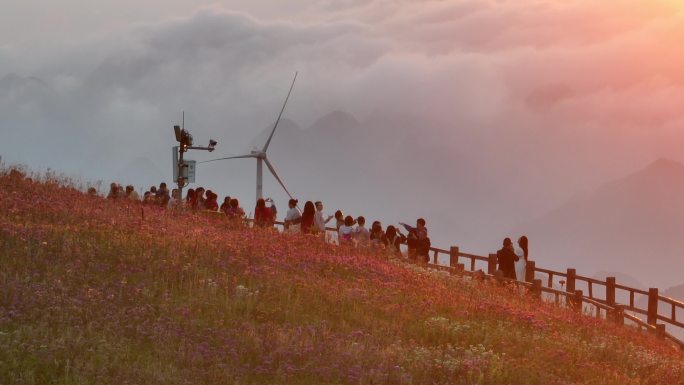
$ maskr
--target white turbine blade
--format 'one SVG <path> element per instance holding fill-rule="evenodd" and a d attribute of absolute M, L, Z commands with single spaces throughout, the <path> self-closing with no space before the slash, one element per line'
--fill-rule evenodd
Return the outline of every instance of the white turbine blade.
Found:
<path fill-rule="evenodd" d="M 291 199 L 294 199 L 279 176 L 278 175 L 272 165 L 266 157 L 264 160 L 268 168 L 272 174 L 280 184 Z"/>
<path fill-rule="evenodd" d="M 278 125 L 283 113 L 291 93 L 295 83 L 297 76 L 298 72 L 296 72 L 290 88 L 284 103 L 272 130 L 272 131 L 262 151 L 266 152 L 270 144 L 272 138 Z"/>
<path fill-rule="evenodd" d="M 244 155 L 238 156 L 227 157 L 215 159 L 199 162 L 200 163 L 205 163 L 217 161 L 222 160 L 232 159 L 249 158 L 254 158 L 257 156 L 249 154 L 248 155 Z"/>

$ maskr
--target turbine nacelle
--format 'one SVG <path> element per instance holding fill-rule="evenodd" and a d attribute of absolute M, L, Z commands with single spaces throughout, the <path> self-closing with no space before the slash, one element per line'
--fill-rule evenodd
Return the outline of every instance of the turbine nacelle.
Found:
<path fill-rule="evenodd" d="M 254 149 L 249 153 L 252 155 L 256 158 L 259 159 L 265 159 L 266 157 L 266 153 L 263 151 L 255 149 Z"/>

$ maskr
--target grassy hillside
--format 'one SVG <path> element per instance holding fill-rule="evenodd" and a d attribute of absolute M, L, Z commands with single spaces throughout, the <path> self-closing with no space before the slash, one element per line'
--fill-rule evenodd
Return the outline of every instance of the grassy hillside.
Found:
<path fill-rule="evenodd" d="M 311 236 L 287 236 L 271 231 L 235 227 L 218 217 L 146 207 L 142 216 L 141 206 L 87 196 L 54 180 L 38 183 L 5 171 L 0 172 L 0 384 L 471 384 L 684 384 L 684 354 L 651 337 L 528 299 L 513 290 L 424 270 L 368 252 L 326 245 Z"/>

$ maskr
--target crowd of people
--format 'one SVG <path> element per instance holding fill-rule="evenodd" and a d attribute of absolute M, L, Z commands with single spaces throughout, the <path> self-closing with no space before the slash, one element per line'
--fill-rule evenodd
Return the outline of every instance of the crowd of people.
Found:
<path fill-rule="evenodd" d="M 297 199 L 290 199 L 284 219 L 284 231 L 289 233 L 316 234 L 327 235 L 332 229 L 336 235 L 330 240 L 339 244 L 383 249 L 401 255 L 401 245 L 406 245 L 408 258 L 415 261 L 428 262 L 431 244 L 425 219 L 417 218 L 415 226 L 400 222 L 398 226 L 388 225 L 384 230 L 381 221 L 373 221 L 370 228 L 366 228 L 366 217 L 346 215 L 339 209 L 333 215 L 325 216 L 322 201 L 306 201 L 301 211 Z M 169 193 L 166 183 L 161 182 L 159 186 L 152 186 L 143 195 L 142 200 L 131 184 L 124 188 L 116 183 L 111 183 L 107 199 L 123 199 L 140 202 L 144 205 L 150 205 L 173 208 L 219 212 L 231 219 L 240 222 L 249 219 L 237 198 L 226 196 L 219 207 L 218 195 L 211 190 L 200 187 L 188 190 L 184 200 L 178 189 L 174 189 Z M 518 247 L 514 246 L 510 238 L 504 238 L 503 247 L 497 251 L 498 269 L 505 278 L 524 280 L 526 264 L 528 257 L 528 240 L 525 235 L 518 239 Z M 255 226 L 265 228 L 273 227 L 278 213 L 275 203 L 271 198 L 258 198 L 254 209 L 253 222 Z M 328 227 L 328 223 L 335 219 L 335 227 Z"/>
<path fill-rule="evenodd" d="M 397 253 L 401 253 L 400 246 L 406 243 L 410 259 L 428 262 L 429 258 L 430 241 L 425 219 L 418 218 L 415 227 L 401 222 L 398 226 L 390 225 L 384 230 L 381 221 L 373 221 L 369 229 L 366 225 L 366 220 L 364 216 L 343 215 L 342 210 L 337 210 L 334 215 L 324 216 L 324 207 L 321 201 L 306 201 L 301 211 L 295 198 L 288 201 L 288 209 L 284 218 L 284 228 L 288 233 L 319 234 L 328 234 L 334 228 L 336 236 L 331 238 L 333 242 L 361 247 L 372 247 L 386 249 Z M 218 195 L 212 191 L 203 187 L 188 190 L 184 200 L 177 189 L 169 190 L 165 182 L 149 188 L 141 198 L 131 184 L 124 189 L 120 184 L 111 183 L 107 198 L 138 201 L 145 205 L 219 212 L 234 220 L 243 220 L 248 219 L 237 198 L 226 196 L 219 206 Z M 253 213 L 254 225 L 260 227 L 272 227 L 277 219 L 278 212 L 274 201 L 270 198 L 259 198 L 256 203 Z M 335 218 L 334 226 L 328 224 Z M 402 233 L 402 227 L 406 233 Z"/>

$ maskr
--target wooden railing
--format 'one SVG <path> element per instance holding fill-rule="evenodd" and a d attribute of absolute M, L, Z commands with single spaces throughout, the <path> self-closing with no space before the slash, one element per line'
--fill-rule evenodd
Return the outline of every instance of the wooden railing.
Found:
<path fill-rule="evenodd" d="M 622 325 L 628 320 L 641 330 L 646 330 L 669 340 L 684 350 L 684 341 L 666 331 L 665 325 L 657 321 L 662 321 L 672 326 L 684 331 L 684 323 L 677 319 L 677 310 L 684 310 L 684 302 L 659 295 L 659 288 L 650 288 L 648 291 L 618 284 L 615 277 L 607 277 L 605 281 L 576 274 L 576 269 L 570 268 L 563 272 L 537 267 L 535 261 L 527 261 L 525 275 L 524 280 L 510 280 L 497 276 L 497 254 L 485 256 L 461 252 L 458 246 L 453 246 L 448 250 L 431 247 L 432 261 L 427 264 L 428 267 L 456 274 L 474 275 L 478 274 L 485 279 L 497 279 L 528 288 L 532 294 L 541 299 L 543 293 L 552 296 L 557 304 L 563 304 L 580 312 L 585 312 L 585 303 L 595 317 L 611 320 Z M 636 295 L 646 296 L 648 300 L 646 309 L 640 308 L 635 299 Z M 628 304 L 621 304 L 615 299 L 620 290 L 629 296 Z M 605 292 L 604 298 L 596 298 L 594 291 L 595 286 L 601 287 Z M 658 310 L 661 303 L 671 308 L 668 315 L 659 314 Z M 448 256 L 448 265 L 439 264 L 439 254 Z M 558 282 L 564 290 L 554 288 L 555 278 L 559 278 Z M 587 286 L 587 292 L 577 289 L 579 283 Z M 633 314 L 627 312 L 646 315 L 646 322 Z M 336 228 L 327 227 L 326 231 L 337 232 Z M 546 275 L 546 280 L 538 279 L 536 275 Z M 276 220 L 275 225 L 284 227 L 284 223 Z M 468 263 L 459 263 L 462 258 Z M 254 221 L 250 219 L 245 219 L 249 223 Z M 481 274 L 475 272 L 481 269 Z"/>
<path fill-rule="evenodd" d="M 540 293 L 548 293 L 554 295 L 557 303 L 561 297 L 565 297 L 566 303 L 573 304 L 581 309 L 583 303 L 590 305 L 597 311 L 599 317 L 602 310 L 606 313 L 605 318 L 616 319 L 623 324 L 626 319 L 636 324 L 639 328 L 652 331 L 658 335 L 674 342 L 684 350 L 684 341 L 667 332 L 664 325 L 657 321 L 661 321 L 684 332 L 684 323 L 677 319 L 677 311 L 684 311 L 684 302 L 660 295 L 658 288 L 650 288 L 648 291 L 623 285 L 617 284 L 615 277 L 607 277 L 605 281 L 593 278 L 577 275 L 575 268 L 568 268 L 566 272 L 560 272 L 548 269 L 537 267 L 535 261 L 527 261 L 526 270 L 523 284 Z M 460 252 L 458 247 L 452 246 L 449 251 L 437 248 L 431 248 L 432 260 L 429 266 L 444 266 L 439 264 L 439 254 L 448 255 L 449 266 L 457 271 L 466 271 L 466 265 L 471 273 L 479 269 L 487 276 L 494 276 L 497 269 L 497 259 L 496 254 L 489 254 L 487 257 Z M 639 302 L 635 299 L 638 294 L 648 299 L 646 309 L 639 307 Z M 616 298 L 620 292 L 627 294 L 629 298 L 628 303 L 622 304 Z M 605 293 L 604 298 L 597 298 L 594 291 L 598 285 Z M 559 283 L 566 288 L 562 291 L 554 288 L 555 278 L 560 278 Z M 663 304 L 668 308 L 668 314 L 658 313 Z M 645 321 L 627 312 L 631 312 L 647 316 Z M 580 284 L 587 287 L 587 292 L 576 289 Z M 546 275 L 545 280 L 537 279 L 537 275 Z M 459 263 L 461 258 L 465 259 L 465 263 Z M 482 267 L 478 269 L 478 262 L 482 263 Z"/>

